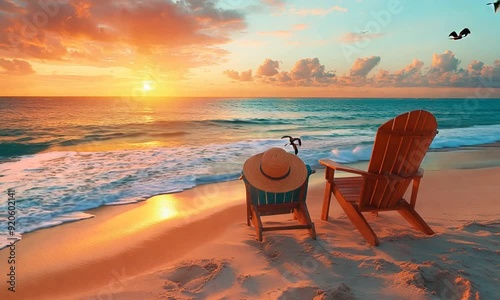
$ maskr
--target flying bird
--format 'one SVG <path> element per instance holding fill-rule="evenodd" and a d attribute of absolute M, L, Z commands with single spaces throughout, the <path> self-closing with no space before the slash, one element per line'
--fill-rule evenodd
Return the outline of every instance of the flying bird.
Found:
<path fill-rule="evenodd" d="M 463 38 L 472 33 L 470 31 L 468 28 L 464 28 L 460 33 L 459 35 L 454 31 L 450 33 L 449 37 L 454 40 L 458 40 Z"/>
<path fill-rule="evenodd" d="M 296 143 L 295 145 L 295 141 L 298 141 L 298 146 L 301 146 L 301 139 L 299 138 L 294 138 L 290 136 L 286 135 L 287 136 L 283 136 L 282 139 L 284 138 L 288 138 L 290 142 L 284 145 L 286 146 L 290 144 L 294 148 L 295 154 L 296 156 L 298 153 L 298 149 Z"/>
<path fill-rule="evenodd" d="M 500 4 L 500 0 L 492 3 L 487 3 L 487 5 L 493 5 L 494 9 L 494 11 L 495 13 L 499 11 Z"/>

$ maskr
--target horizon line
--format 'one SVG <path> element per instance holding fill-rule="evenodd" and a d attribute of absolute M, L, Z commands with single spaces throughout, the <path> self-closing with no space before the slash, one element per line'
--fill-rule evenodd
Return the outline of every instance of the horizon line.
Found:
<path fill-rule="evenodd" d="M 287 99 L 386 99 L 390 100 L 405 99 L 467 99 L 472 97 L 403 97 L 335 97 L 319 96 L 303 97 L 293 96 L 289 97 L 285 96 L 252 96 L 248 97 L 240 96 L 174 96 L 145 96 L 137 97 L 115 96 L 92 96 L 84 95 L 80 96 L 76 95 L 65 96 L 57 95 L 44 95 L 34 96 L 12 95 L 0 95 L 0 99 L 7 98 L 109 98 L 140 99 L 157 99 L 161 98 L 176 99 L 183 99 L 187 98 L 192 99 L 202 99 L 206 98 L 213 99 L 225 99 L 229 98 L 238 99 L 253 99 L 264 98 Z M 477 99 L 483 99 L 498 100 L 500 97 L 497 98 L 493 97 L 473 97 Z"/>

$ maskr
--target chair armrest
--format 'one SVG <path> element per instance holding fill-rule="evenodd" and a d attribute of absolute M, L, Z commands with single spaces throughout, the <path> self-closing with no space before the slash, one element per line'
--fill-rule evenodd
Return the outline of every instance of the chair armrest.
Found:
<path fill-rule="evenodd" d="M 336 170 L 343 171 L 360 175 L 366 176 L 370 176 L 374 175 L 365 171 L 358 169 L 346 166 L 328 159 L 324 159 L 326 160 L 319 160 L 320 164 L 328 168 L 330 168 Z"/>

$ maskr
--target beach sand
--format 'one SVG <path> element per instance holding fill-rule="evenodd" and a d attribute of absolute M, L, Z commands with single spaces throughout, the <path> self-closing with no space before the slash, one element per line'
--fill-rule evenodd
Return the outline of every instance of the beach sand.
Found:
<path fill-rule="evenodd" d="M 307 200 L 311 216 L 316 227 L 317 241 L 312 240 L 306 230 L 264 232 L 264 242 L 257 242 L 253 228 L 246 225 L 244 189 L 243 181 L 234 181 L 200 186 L 182 193 L 158 196 L 137 204 L 101 208 L 90 211 L 94 218 L 36 231 L 25 235 L 16 245 L 16 293 L 8 292 L 6 264 L 9 254 L 9 248 L 0 250 L 0 263 L 2 267 L 0 299 L 283 299 L 496 299 L 500 293 L 500 200 L 500 167 L 475 169 L 466 163 L 474 156 L 479 162 L 483 157 L 495 165 L 500 158 L 498 146 L 479 150 L 430 153 L 425 165 L 426 172 L 421 183 L 416 209 L 437 234 L 430 237 L 415 230 L 395 211 L 366 216 L 381 242 L 380 247 L 371 247 L 354 227 L 333 198 L 328 223 L 319 219 L 324 190 L 324 169 L 312 175 Z M 289 215 L 264 217 L 264 222 L 294 222 Z M 440 169 L 451 162 L 470 169 Z"/>

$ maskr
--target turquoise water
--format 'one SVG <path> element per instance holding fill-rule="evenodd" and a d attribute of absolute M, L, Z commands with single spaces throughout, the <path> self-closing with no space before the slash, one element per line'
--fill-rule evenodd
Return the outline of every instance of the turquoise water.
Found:
<path fill-rule="evenodd" d="M 374 135 L 379 125 L 401 113 L 422 108 L 433 113 L 438 120 L 439 132 L 432 145 L 432 149 L 456 149 L 460 147 L 486 144 L 500 141 L 500 100 L 484 99 L 287 99 L 266 98 L 246 99 L 174 99 L 54 98 L 0 98 L 0 190 L 16 189 L 19 232 L 25 232 L 87 217 L 82 211 L 104 205 L 142 201 L 155 194 L 181 191 L 201 184 L 236 179 L 246 158 L 272 147 L 284 147 L 283 134 L 302 138 L 298 156 L 311 166 L 318 167 L 317 159 L 328 158 L 347 163 L 369 160 Z M 0 199 L 0 222 L 5 223 L 7 196 Z M 0 236 L 5 236 L 6 229 L 1 228 Z"/>

